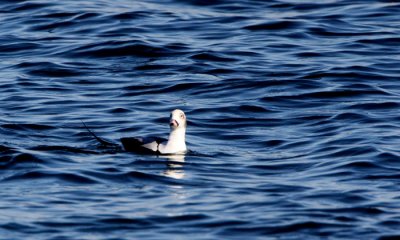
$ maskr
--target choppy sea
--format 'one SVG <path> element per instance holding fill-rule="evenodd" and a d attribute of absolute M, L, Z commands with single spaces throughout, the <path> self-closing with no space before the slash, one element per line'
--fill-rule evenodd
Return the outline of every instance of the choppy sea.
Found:
<path fill-rule="evenodd" d="M 0 239 L 301 239 L 400 239 L 400 2 L 387 0 L 325 0 L 321 1 L 263 0 L 161 0 L 83 0 L 79 1 L 7 0 L 0 3 Z M 149 135 L 167 136 L 169 112 L 176 108 L 184 110 L 188 119 L 187 142 L 190 152 L 183 157 L 142 155 L 101 147 L 83 126 L 82 120 L 99 136 L 117 142 L 119 138 Z"/>

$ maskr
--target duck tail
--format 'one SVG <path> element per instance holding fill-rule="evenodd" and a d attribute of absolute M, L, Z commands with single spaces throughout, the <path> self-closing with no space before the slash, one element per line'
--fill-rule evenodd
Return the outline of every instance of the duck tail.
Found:
<path fill-rule="evenodd" d="M 87 126 L 81 119 L 81 121 L 83 125 L 86 129 L 99 143 L 105 147 L 118 147 L 119 145 L 108 141 L 104 139 L 99 137 L 87 127 Z"/>

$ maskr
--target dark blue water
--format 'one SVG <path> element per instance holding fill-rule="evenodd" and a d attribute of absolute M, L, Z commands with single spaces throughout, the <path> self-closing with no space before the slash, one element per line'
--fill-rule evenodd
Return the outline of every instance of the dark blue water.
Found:
<path fill-rule="evenodd" d="M 400 234 L 400 4 L 396 1 L 341 0 L 309 1 L 275 0 L 222 1 L 191 0 L 141 1 L 119 0 L 73 1 L 10 0 L 0 2 L 0 239 L 266 239 L 396 239 Z M 116 142 L 121 137 L 168 133 L 168 113 L 175 108 L 183 108 L 188 118 L 187 144 L 192 151 L 182 158 L 139 155 L 102 147 L 83 129 L 82 119 L 100 136 Z"/>

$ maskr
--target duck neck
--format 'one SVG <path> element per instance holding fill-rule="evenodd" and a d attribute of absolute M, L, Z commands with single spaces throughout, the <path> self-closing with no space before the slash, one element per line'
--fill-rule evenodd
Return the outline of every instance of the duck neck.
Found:
<path fill-rule="evenodd" d="M 168 147 L 177 148 L 181 150 L 186 150 L 185 137 L 186 128 L 176 128 L 176 129 L 172 129 L 169 135 L 168 141 L 167 144 Z"/>

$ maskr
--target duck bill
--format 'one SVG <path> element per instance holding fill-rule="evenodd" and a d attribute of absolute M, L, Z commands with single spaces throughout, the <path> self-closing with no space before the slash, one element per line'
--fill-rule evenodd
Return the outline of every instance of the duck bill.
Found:
<path fill-rule="evenodd" d="M 171 119 L 170 123 L 170 127 L 172 128 L 176 128 L 180 125 L 179 124 L 176 120 L 172 119 Z"/>

